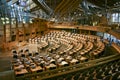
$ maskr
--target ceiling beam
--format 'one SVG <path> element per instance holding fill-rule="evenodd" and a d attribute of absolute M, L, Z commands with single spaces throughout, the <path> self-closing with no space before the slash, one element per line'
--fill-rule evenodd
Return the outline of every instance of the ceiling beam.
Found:
<path fill-rule="evenodd" d="M 38 0 L 32 0 L 35 4 L 39 6 L 45 13 L 49 15 L 51 13 L 46 9 L 45 8 Z"/>

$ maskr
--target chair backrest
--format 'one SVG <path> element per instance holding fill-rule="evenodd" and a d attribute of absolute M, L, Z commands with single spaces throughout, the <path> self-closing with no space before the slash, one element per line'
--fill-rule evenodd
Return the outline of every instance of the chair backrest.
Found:
<path fill-rule="evenodd" d="M 18 58 L 18 56 L 19 55 L 15 54 L 14 53 L 13 58 Z"/>
<path fill-rule="evenodd" d="M 21 54 L 21 57 L 25 57 L 25 54 Z"/>

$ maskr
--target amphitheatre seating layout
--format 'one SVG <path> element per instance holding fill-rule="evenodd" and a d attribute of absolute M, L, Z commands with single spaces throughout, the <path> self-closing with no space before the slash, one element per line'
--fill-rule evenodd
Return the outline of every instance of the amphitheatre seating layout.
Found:
<path fill-rule="evenodd" d="M 87 62 L 91 60 L 97 59 L 103 56 L 104 54 L 105 45 L 100 39 L 100 37 L 93 35 L 85 35 L 81 34 L 73 33 L 62 31 L 52 31 L 47 34 L 41 37 L 37 37 L 30 39 L 29 38 L 28 44 L 32 45 L 36 45 L 36 50 L 32 49 L 31 49 L 28 47 L 24 47 L 20 49 L 13 49 L 12 52 L 13 55 L 12 66 L 16 76 L 19 76 L 27 74 L 31 74 L 37 72 L 37 73 L 44 72 L 49 70 L 53 70 L 64 67 L 81 64 L 82 63 Z M 84 75 L 84 73 L 80 73 L 81 72 L 77 73 L 73 76 L 70 76 L 70 77 L 75 79 L 72 80 L 78 80 L 76 79 L 76 75 L 78 76 Z M 90 78 L 91 75 L 94 75 L 96 79 L 97 75 L 91 74 L 88 71 L 89 75 L 87 78 Z M 98 67 L 96 70 L 99 69 Z M 64 79 L 66 80 L 68 80 L 69 79 Z M 80 78 L 82 79 L 83 78 L 79 77 Z M 59 79 L 62 80 L 64 80 L 63 79 Z M 94 70 L 93 72 L 95 72 Z"/>

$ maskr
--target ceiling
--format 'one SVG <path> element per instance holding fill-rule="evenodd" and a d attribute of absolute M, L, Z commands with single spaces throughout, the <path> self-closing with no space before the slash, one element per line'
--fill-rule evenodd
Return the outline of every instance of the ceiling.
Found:
<path fill-rule="evenodd" d="M 120 3 L 120 0 L 87 0 L 87 1 L 96 5 L 100 7 L 105 8 L 103 7 L 111 8 L 115 7 L 115 3 L 116 5 L 119 1 Z"/>
<path fill-rule="evenodd" d="M 116 9 L 113 11 L 119 11 L 120 13 L 120 0 L 17 0 L 19 1 L 15 0 L 18 2 L 20 1 L 23 2 L 21 1 L 28 3 L 27 6 L 24 7 L 27 8 L 25 7 L 30 7 L 30 8 L 29 12 L 34 13 L 35 11 L 35 13 L 40 10 L 44 10 L 42 11 L 46 13 L 46 15 L 48 15 L 49 17 L 56 18 L 62 18 L 72 16 L 70 17 L 75 16 L 77 18 L 78 16 L 92 14 L 101 13 L 101 14 L 105 12 L 107 8 L 107 10 L 109 10 Z M 7 0 L 8 2 L 10 1 L 14 1 L 12 0 Z"/>
<path fill-rule="evenodd" d="M 41 7 L 48 15 L 50 13 L 50 15 L 54 15 L 59 16 L 57 15 L 61 16 L 68 15 L 68 13 L 72 13 L 70 12 L 75 11 L 75 9 L 79 8 L 80 9 L 85 9 L 86 8 L 87 9 L 86 6 L 90 9 L 87 11 L 94 10 L 92 11 L 91 12 L 103 9 L 111 9 L 116 7 L 120 7 L 120 1 L 118 0 L 31 0 L 34 2 L 39 6 L 37 7 Z M 44 9 L 41 5 L 40 3 L 39 5 L 39 1 L 43 1 L 45 4 L 46 5 L 51 9 L 51 13 L 48 11 L 50 10 L 45 9 L 45 6 Z M 79 7 L 79 5 L 82 5 L 82 6 L 83 7 Z M 84 1 L 86 3 L 83 3 Z M 86 10 L 82 10 L 85 11 L 86 11 Z M 81 4 L 85 4 L 83 5 Z"/>

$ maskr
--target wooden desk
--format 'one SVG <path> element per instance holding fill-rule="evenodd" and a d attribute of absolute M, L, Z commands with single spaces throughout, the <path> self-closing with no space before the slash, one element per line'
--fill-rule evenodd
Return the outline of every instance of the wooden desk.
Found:
<path fill-rule="evenodd" d="M 54 58 L 56 59 L 60 58 L 60 55 L 56 55 Z"/>
<path fill-rule="evenodd" d="M 99 54 L 98 51 L 94 51 L 93 54 L 95 56 Z"/>
<path fill-rule="evenodd" d="M 72 64 L 77 64 L 75 63 L 80 62 L 76 59 L 73 59 L 69 62 Z"/>
<path fill-rule="evenodd" d="M 36 68 L 30 68 L 31 72 L 42 71 L 44 69 L 42 67 L 38 66 L 34 67 Z"/>
<path fill-rule="evenodd" d="M 61 66 L 60 67 L 64 66 L 69 65 L 68 62 L 64 61 L 63 61 L 57 65 Z"/>
<path fill-rule="evenodd" d="M 61 57 L 56 61 L 59 62 L 60 62 L 64 60 L 64 59 L 65 58 Z"/>
<path fill-rule="evenodd" d="M 80 52 L 81 55 L 84 55 L 86 53 L 84 52 Z"/>
<path fill-rule="evenodd" d="M 82 56 L 80 59 L 82 61 L 88 60 L 87 59 L 87 58 Z"/>
<path fill-rule="evenodd" d="M 55 64 L 55 59 L 51 59 L 50 62 L 50 63 L 54 62 Z"/>
<path fill-rule="evenodd" d="M 47 66 L 45 66 L 46 70 L 51 69 L 55 69 L 57 66 L 54 64 L 52 63 Z"/>
<path fill-rule="evenodd" d="M 25 68 L 24 67 L 24 65 L 17 65 L 19 66 L 14 66 L 14 70 L 21 69 Z"/>
<path fill-rule="evenodd" d="M 72 58 L 71 56 L 67 56 L 66 59 L 67 62 L 69 62 L 73 59 Z"/>
<path fill-rule="evenodd" d="M 15 75 L 22 75 L 27 73 L 29 72 L 25 69 L 21 69 L 20 71 L 15 70 Z"/>

